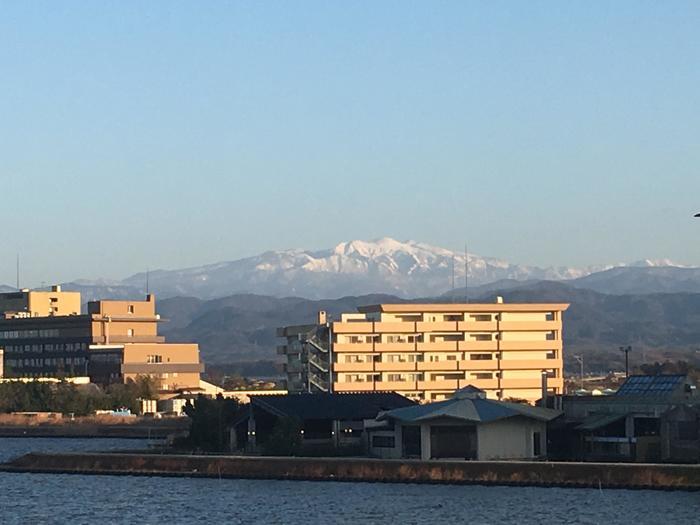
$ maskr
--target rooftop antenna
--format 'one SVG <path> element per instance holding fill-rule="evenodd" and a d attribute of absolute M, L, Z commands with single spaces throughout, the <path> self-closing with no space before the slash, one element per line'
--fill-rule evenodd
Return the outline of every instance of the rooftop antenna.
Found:
<path fill-rule="evenodd" d="M 451 281 L 452 289 L 452 293 L 451 302 L 455 302 L 455 297 L 456 299 L 455 292 L 455 257 L 453 252 L 451 261 L 452 263 L 452 269 L 451 267 L 452 272 Z"/>
<path fill-rule="evenodd" d="M 145 276 L 145 283 L 146 295 L 149 295 L 149 276 L 150 268 L 147 268 Z"/>
<path fill-rule="evenodd" d="M 20 257 L 19 253 L 17 253 L 16 258 L 16 286 L 17 290 L 20 290 Z"/>
<path fill-rule="evenodd" d="M 465 278 L 464 276 L 465 282 L 465 303 L 469 303 L 468 286 L 468 267 L 469 269 L 468 256 L 467 243 L 465 242 L 464 254 L 465 256 Z"/>

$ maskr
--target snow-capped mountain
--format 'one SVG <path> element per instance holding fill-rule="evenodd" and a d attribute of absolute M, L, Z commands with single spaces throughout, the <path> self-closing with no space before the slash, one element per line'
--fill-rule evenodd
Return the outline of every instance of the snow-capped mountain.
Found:
<path fill-rule="evenodd" d="M 331 249 L 319 251 L 294 250 L 272 251 L 253 257 L 180 270 L 161 270 L 149 272 L 149 288 L 160 296 L 184 295 L 208 298 L 248 292 L 278 296 L 294 295 L 310 298 L 327 298 L 374 293 L 389 293 L 404 297 L 436 296 L 448 290 L 452 287 L 453 265 L 456 287 L 464 286 L 465 254 L 413 241 L 400 242 L 389 237 L 372 241 L 351 241 L 341 243 Z M 470 253 L 468 257 L 468 281 L 470 286 L 483 284 L 504 279 L 527 280 L 562 280 L 573 279 L 590 274 L 594 268 L 579 269 L 564 267 L 541 268 L 514 264 L 498 259 L 478 256 Z M 142 273 L 125 279 L 122 284 L 131 288 L 145 288 L 146 275 Z"/>
<path fill-rule="evenodd" d="M 277 296 L 296 296 L 313 299 L 374 294 L 390 294 L 406 298 L 435 297 L 452 290 L 453 282 L 458 295 L 463 295 L 465 267 L 468 266 L 468 286 L 476 292 L 498 286 L 507 288 L 518 287 L 521 283 L 544 280 L 565 281 L 576 287 L 593 289 L 605 293 L 645 293 L 679 291 L 700 291 L 700 269 L 684 267 L 669 260 L 643 260 L 630 263 L 581 268 L 527 266 L 469 253 L 466 266 L 465 254 L 415 241 L 401 242 L 387 237 L 371 241 L 355 240 L 341 243 L 330 249 L 318 251 L 296 249 L 266 252 L 253 257 L 184 269 L 151 271 L 148 276 L 149 290 L 161 297 L 187 296 L 210 299 L 241 293 Z M 102 279 L 92 281 L 80 280 L 64 284 L 64 289 L 80 291 L 86 301 L 98 298 L 137 299 L 146 291 L 147 275 L 139 273 L 121 281 Z"/>

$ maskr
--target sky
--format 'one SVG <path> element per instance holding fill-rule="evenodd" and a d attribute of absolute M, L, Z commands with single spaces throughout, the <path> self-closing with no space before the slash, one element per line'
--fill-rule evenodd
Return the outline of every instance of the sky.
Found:
<path fill-rule="evenodd" d="M 411 239 L 461 251 L 467 240 L 471 252 L 523 264 L 580 266 L 660 257 L 700 266 L 700 203 L 700 2 L 377 1 L 145 2 L 0 1 L 0 283 L 15 284 L 15 254 L 21 253 L 22 287 L 83 278 L 122 278 L 148 268 L 179 268 L 239 258 L 270 250 L 292 248 L 322 249 L 350 239 Z"/>

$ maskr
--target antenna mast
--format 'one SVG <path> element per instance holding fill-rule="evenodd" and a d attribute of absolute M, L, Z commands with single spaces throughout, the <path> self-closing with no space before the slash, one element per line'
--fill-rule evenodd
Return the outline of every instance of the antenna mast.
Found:
<path fill-rule="evenodd" d="M 455 302 L 455 257 L 453 253 L 452 258 L 452 269 L 451 267 L 452 273 L 451 279 L 452 293 L 451 302 Z"/>
<path fill-rule="evenodd" d="M 465 259 L 465 303 L 469 303 L 468 286 L 468 267 L 469 269 L 468 256 L 467 244 L 465 241 L 465 247 L 464 251 Z"/>
<path fill-rule="evenodd" d="M 20 257 L 19 253 L 17 253 L 16 260 L 16 286 L 17 290 L 20 290 Z"/>
<path fill-rule="evenodd" d="M 145 281 L 146 295 L 149 295 L 149 276 L 150 268 L 147 268 L 145 277 Z"/>

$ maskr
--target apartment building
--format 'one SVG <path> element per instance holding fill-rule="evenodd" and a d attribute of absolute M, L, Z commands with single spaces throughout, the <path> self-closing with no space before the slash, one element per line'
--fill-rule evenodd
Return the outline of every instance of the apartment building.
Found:
<path fill-rule="evenodd" d="M 25 291 L 0 295 L 0 353 L 3 357 L 4 376 L 12 378 L 89 376 L 91 381 L 101 384 L 127 381 L 141 375 L 148 375 L 156 379 L 161 392 L 198 388 L 202 366 L 199 359 L 198 344 L 167 344 L 164 338 L 158 335 L 158 324 L 161 320 L 155 309 L 155 297 L 151 294 L 143 301 L 96 301 L 88 303 L 86 315 L 81 313 L 80 293 L 62 291 L 55 286 L 44 300 L 36 301 L 42 292 Z"/>
<path fill-rule="evenodd" d="M 456 390 L 471 385 L 485 391 L 489 398 L 502 400 L 515 399 L 533 402 L 541 397 L 544 374 L 548 394 L 563 394 L 562 315 L 569 304 L 507 304 L 500 299 L 494 304 L 384 304 L 360 307 L 357 313 L 343 313 L 338 321 L 330 321 L 322 311 L 316 324 L 278 328 L 278 336 L 286 338 L 286 344 L 278 347 L 278 353 L 286 355 L 287 388 L 290 392 L 313 391 L 348 392 L 395 391 L 415 400 L 428 402 L 446 399 Z"/>

